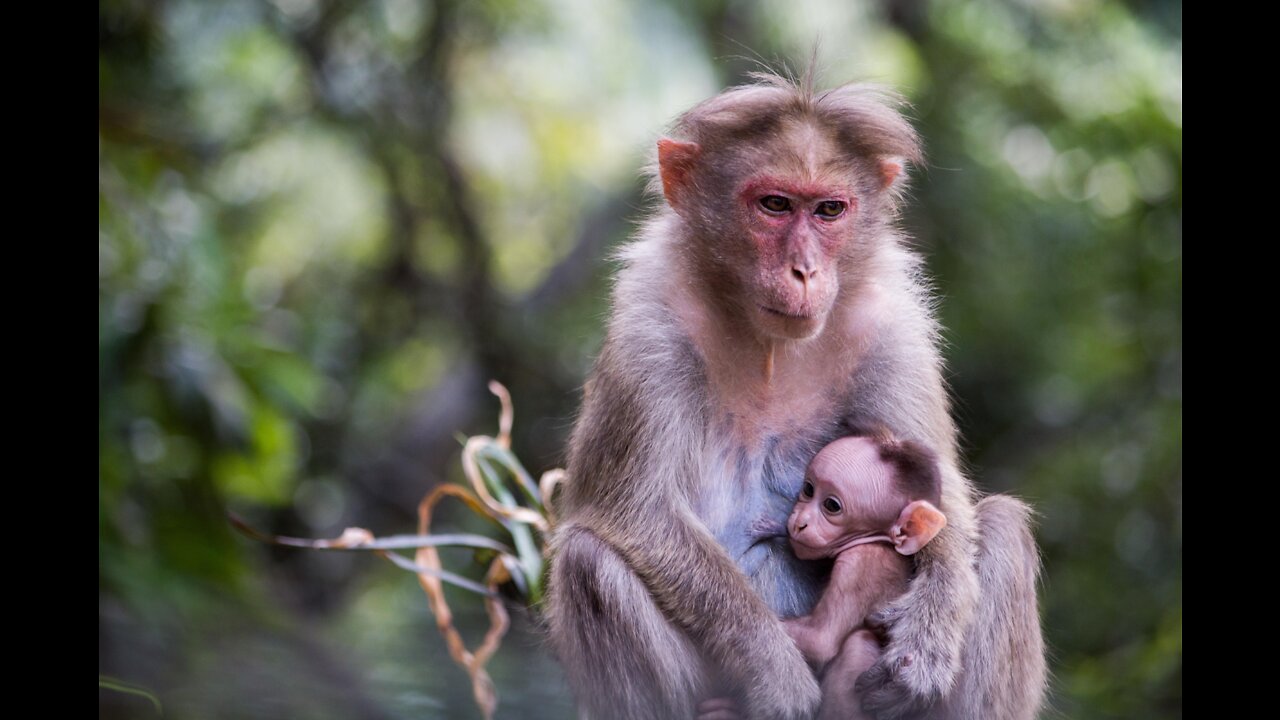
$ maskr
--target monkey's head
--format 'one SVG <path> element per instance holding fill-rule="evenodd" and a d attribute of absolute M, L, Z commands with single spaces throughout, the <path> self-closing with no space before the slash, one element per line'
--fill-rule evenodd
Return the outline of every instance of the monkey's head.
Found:
<path fill-rule="evenodd" d="M 945 516 L 936 508 L 940 503 L 941 476 L 936 456 L 921 445 L 881 435 L 877 437 L 856 436 L 839 439 L 824 447 L 809 465 L 799 498 L 788 521 L 792 549 L 802 559 L 832 557 L 847 548 L 868 542 L 889 542 L 903 555 L 915 554 L 946 525 Z"/>
<path fill-rule="evenodd" d="M 684 258 L 698 267 L 694 276 L 709 285 L 710 295 L 764 339 L 804 339 L 820 334 L 843 290 L 869 275 L 867 265 L 875 261 L 877 245 L 891 235 L 882 231 L 893 220 L 904 183 L 904 163 L 919 161 L 921 153 L 916 133 L 896 109 L 901 101 L 872 87 L 851 84 L 822 94 L 774 76 L 765 76 L 759 84 L 732 89 L 695 107 L 677 121 L 672 137 L 658 141 L 657 176 L 665 199 L 683 224 Z"/>

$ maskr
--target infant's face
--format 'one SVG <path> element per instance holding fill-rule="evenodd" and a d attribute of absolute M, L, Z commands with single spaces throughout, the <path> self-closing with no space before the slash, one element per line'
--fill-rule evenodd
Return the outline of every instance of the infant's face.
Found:
<path fill-rule="evenodd" d="M 799 497 L 788 520 L 788 530 L 793 550 L 800 559 L 813 559 L 833 555 L 846 539 L 883 531 L 875 525 L 879 502 L 891 486 L 891 474 L 879 456 L 879 450 L 872 441 L 861 437 L 849 437 L 835 441 L 819 452 L 810 465 Z"/>
<path fill-rule="evenodd" d="M 839 517 L 844 511 L 844 504 L 839 494 L 839 489 L 820 479 L 808 476 L 802 488 L 801 494 L 788 520 L 788 530 L 793 550 L 800 559 L 813 559 L 829 556 L 833 542 L 843 535 Z"/>

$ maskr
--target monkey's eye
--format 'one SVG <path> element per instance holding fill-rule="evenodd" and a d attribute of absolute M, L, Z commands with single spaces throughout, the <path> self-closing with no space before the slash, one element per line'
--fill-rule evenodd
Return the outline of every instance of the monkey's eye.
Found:
<path fill-rule="evenodd" d="M 811 482 L 806 481 L 803 485 L 801 493 L 803 498 L 810 499 L 814 496 L 814 487 Z"/>
<path fill-rule="evenodd" d="M 822 504 L 822 508 L 827 512 L 831 514 L 836 514 L 840 512 L 842 508 L 840 501 L 834 497 L 827 497 Z"/>
<path fill-rule="evenodd" d="M 791 203 L 789 199 L 785 197 L 777 195 L 770 195 L 764 197 L 759 201 L 762 208 L 768 212 L 776 214 L 787 213 L 791 208 Z"/>
<path fill-rule="evenodd" d="M 832 200 L 828 200 L 818 204 L 815 209 L 814 214 L 820 218 L 829 220 L 834 219 L 840 216 L 844 213 L 846 206 L 844 202 Z"/>

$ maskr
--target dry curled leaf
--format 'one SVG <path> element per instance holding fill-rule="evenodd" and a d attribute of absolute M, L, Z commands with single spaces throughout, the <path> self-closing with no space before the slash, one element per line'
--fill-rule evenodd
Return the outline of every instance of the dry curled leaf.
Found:
<path fill-rule="evenodd" d="M 511 583 L 529 604 L 540 599 L 546 536 L 552 528 L 551 496 L 564 475 L 563 469 L 545 472 L 536 485 L 510 450 L 510 434 L 514 417 L 509 391 L 494 380 L 489 387 L 501 402 L 498 437 L 475 436 L 465 440 L 461 462 L 469 485 L 439 485 L 428 492 L 419 505 L 418 534 L 377 537 L 368 529 L 347 527 L 337 539 L 323 540 L 268 535 L 254 529 L 238 516 L 229 513 L 230 522 L 243 533 L 262 542 L 308 549 L 373 552 L 417 575 L 451 658 L 467 672 L 472 684 L 474 699 L 486 720 L 491 719 L 498 703 L 495 687 L 485 667 L 500 646 L 509 625 L 509 616 L 498 591 L 501 585 Z M 431 521 L 438 504 L 447 497 L 460 500 L 473 512 L 503 528 L 513 542 L 509 545 L 477 534 L 431 534 Z M 478 646 L 468 649 L 455 623 L 443 590 L 445 582 L 482 596 L 489 625 Z M 444 569 L 437 548 L 442 545 L 467 547 L 495 552 L 480 583 Z M 521 505 L 499 469 L 506 471 L 511 482 L 530 505 Z M 413 561 L 393 551 L 415 549 Z"/>

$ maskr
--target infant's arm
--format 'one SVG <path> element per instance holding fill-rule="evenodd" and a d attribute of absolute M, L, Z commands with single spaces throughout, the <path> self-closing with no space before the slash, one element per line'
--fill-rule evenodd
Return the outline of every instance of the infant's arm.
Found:
<path fill-rule="evenodd" d="M 821 670 L 837 655 L 850 634 L 863 625 L 867 616 L 905 592 L 911 568 L 911 559 L 898 554 L 890 544 L 873 543 L 849 548 L 838 555 L 829 584 L 811 615 L 784 620 L 785 628 L 805 657 L 816 669 Z"/>

